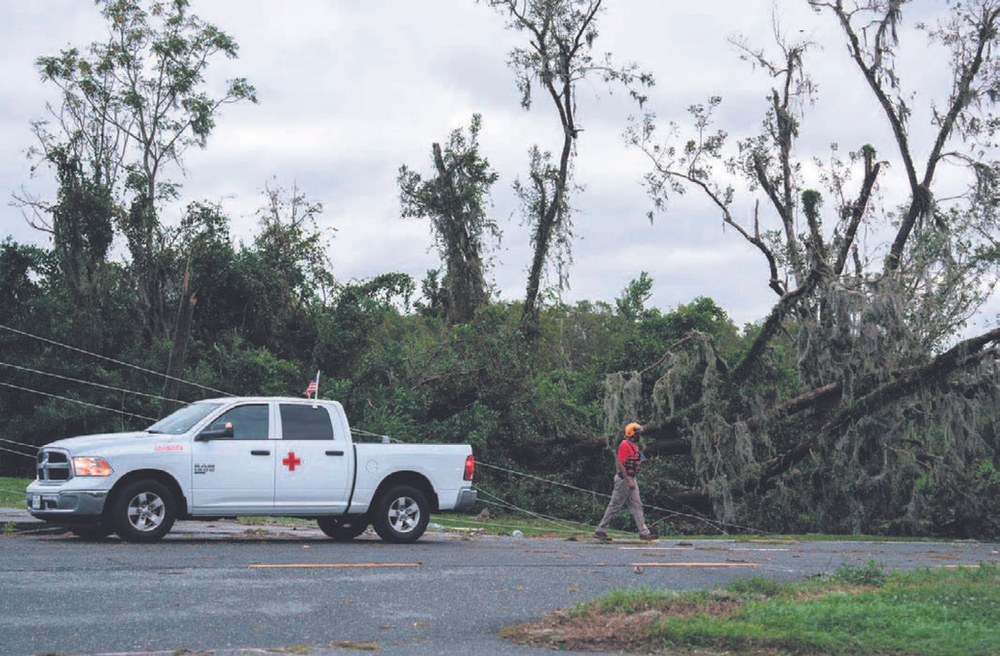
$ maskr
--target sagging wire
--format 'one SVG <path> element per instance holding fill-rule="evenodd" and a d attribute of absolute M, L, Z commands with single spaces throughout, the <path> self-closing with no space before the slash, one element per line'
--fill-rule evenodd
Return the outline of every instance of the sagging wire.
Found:
<path fill-rule="evenodd" d="M 710 519 L 702 516 L 658 507 L 644 504 L 645 508 L 662 513 L 666 516 L 651 523 L 653 527 L 663 524 L 669 518 L 683 518 L 706 524 L 722 535 L 728 534 L 726 528 L 733 529 L 749 533 L 764 533 L 753 528 L 737 525 Z M 517 471 L 477 460 L 476 465 L 498 470 L 514 475 L 536 480 L 551 485 L 559 486 L 588 494 L 592 496 L 610 498 L 611 495 L 590 490 L 576 486 Z M 510 508 L 529 515 L 542 516 L 525 509 L 519 508 L 508 502 L 500 500 Z M 486 494 L 490 494 L 478 488 L 476 488 Z M 499 499 L 495 495 L 489 495 Z"/>
<path fill-rule="evenodd" d="M 3 438 L 0 438 L 0 442 L 3 442 L 15 445 L 33 449 L 39 448 L 35 445 L 26 444 Z"/>
<path fill-rule="evenodd" d="M 478 487 L 477 491 L 496 500 L 493 502 L 483 501 L 483 503 L 489 504 L 516 511 L 526 514 L 541 520 L 548 521 L 558 526 L 563 525 L 564 529 L 558 532 L 570 532 L 577 533 L 582 530 L 586 531 L 590 531 L 590 526 L 582 522 L 575 522 L 545 515 L 520 508 L 501 498 Z M 572 528 L 575 525 L 583 528 Z"/>
<path fill-rule="evenodd" d="M 53 345 L 114 363 L 115 364 L 135 369 L 142 372 L 196 387 L 224 396 L 233 396 L 232 394 L 203 385 L 171 376 L 132 364 L 121 361 L 105 356 L 42 337 L 4 325 L 0 324 L 0 328 L 23 336 L 28 337 Z"/>
<path fill-rule="evenodd" d="M 34 459 L 36 458 L 36 456 L 7 448 L 0 446 L 0 451 L 22 456 L 27 458 Z"/>
<path fill-rule="evenodd" d="M 393 443 L 402 444 L 404 442 L 386 435 L 374 433 L 351 427 L 350 430 L 351 434 L 366 437 L 370 437 L 379 438 L 384 443 Z"/>
<path fill-rule="evenodd" d="M 41 395 L 98 409 L 153 422 L 157 419 L 142 415 L 131 413 L 86 402 L 74 399 L 24 387 L 0 381 L 0 385 L 27 392 Z"/>
<path fill-rule="evenodd" d="M 3 362 L 0 362 L 0 366 L 8 367 L 26 372 L 50 377 L 66 381 L 87 385 L 117 392 L 150 398 L 158 400 L 163 400 L 162 396 L 135 391 L 102 384 L 41 371 L 24 367 Z"/>

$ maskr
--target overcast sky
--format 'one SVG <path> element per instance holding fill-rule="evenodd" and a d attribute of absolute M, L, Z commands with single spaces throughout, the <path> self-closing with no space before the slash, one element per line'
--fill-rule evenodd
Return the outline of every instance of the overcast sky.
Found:
<path fill-rule="evenodd" d="M 218 202 L 232 219 L 233 237 L 247 242 L 256 231 L 255 210 L 262 206 L 264 184 L 293 186 L 325 206 L 320 225 L 327 231 L 334 273 L 342 283 L 392 271 L 408 272 L 419 282 L 427 269 L 439 266 L 427 222 L 401 218 L 396 177 L 401 163 L 431 176 L 431 144 L 482 114 L 481 152 L 502 176 L 494 187 L 492 215 L 505 234 L 492 276 L 505 300 L 521 300 L 531 254 L 510 185 L 527 170 L 527 153 L 532 144 L 557 152 L 562 145 L 558 119 L 549 100 L 538 94 L 533 112 L 523 112 L 506 58 L 521 36 L 506 30 L 503 18 L 487 6 L 466 0 L 191 0 L 192 12 L 231 34 L 241 47 L 239 60 L 218 62 L 210 68 L 209 93 L 220 93 L 223 79 L 244 75 L 256 86 L 260 103 L 226 106 L 206 149 L 187 153 L 185 176 L 173 169 L 168 175 L 182 183 L 182 200 Z M 767 287 L 767 262 L 732 230 L 723 230 L 720 217 L 705 199 L 692 193 L 679 199 L 651 224 L 644 215 L 651 205 L 639 181 L 645 169 L 641 154 L 626 148 L 621 135 L 628 116 L 638 112 L 621 89 L 608 90 L 596 77 L 578 87 L 579 140 L 575 179 L 586 189 L 575 197 L 573 264 L 564 301 L 612 301 L 644 270 L 654 279 L 652 305 L 666 312 L 701 295 L 711 297 L 739 324 L 763 319 L 776 298 Z M 733 138 L 757 132 L 772 81 L 741 60 L 728 39 L 739 35 L 772 51 L 772 0 L 607 0 L 595 51 L 613 53 L 618 63 L 636 62 L 657 76 L 648 107 L 664 122 L 685 120 L 687 106 L 721 94 L 720 122 Z M 71 46 L 85 47 L 106 34 L 99 12 L 91 0 L 2 1 L 6 12 L 0 31 L 4 75 L 0 79 L 0 187 L 8 197 L 23 187 L 45 195 L 52 182 L 32 177 L 23 151 L 33 143 L 28 123 L 45 115 L 45 103 L 59 101 L 55 87 L 41 83 L 33 60 Z M 891 150 L 885 123 L 849 62 L 835 21 L 810 11 L 805 0 L 777 0 L 777 14 L 784 30 L 817 43 L 809 60 L 820 93 L 805 119 L 799 154 L 827 155 L 830 142 L 839 142 L 845 151 L 869 142 Z M 2 230 L 21 243 L 46 243 L 43 235 L 27 226 L 18 208 L 0 205 Z M 733 214 L 749 228 L 758 196 L 740 190 Z M 915 11 L 939 10 L 945 3 L 919 0 L 908 6 L 907 28 L 915 22 Z M 902 166 L 894 166 L 882 180 L 885 193 L 899 189 Z M 928 56 L 922 42 L 911 37 L 912 52 Z M 937 69 L 924 67 L 920 79 L 934 82 Z M 160 217 L 169 224 L 180 218 L 176 209 Z M 927 63 L 919 58 L 903 67 L 914 71 Z"/>

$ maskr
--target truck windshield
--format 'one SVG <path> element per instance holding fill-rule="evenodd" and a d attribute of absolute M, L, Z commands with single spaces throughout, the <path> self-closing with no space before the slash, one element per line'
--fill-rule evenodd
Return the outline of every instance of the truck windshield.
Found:
<path fill-rule="evenodd" d="M 181 434 L 186 432 L 210 413 L 220 407 L 222 403 L 194 403 L 181 408 L 147 428 L 146 431 L 152 433 Z"/>

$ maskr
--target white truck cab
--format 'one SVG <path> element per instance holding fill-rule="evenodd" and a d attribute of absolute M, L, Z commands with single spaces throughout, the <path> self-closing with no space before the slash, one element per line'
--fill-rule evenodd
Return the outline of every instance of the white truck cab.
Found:
<path fill-rule="evenodd" d="M 469 445 L 354 443 L 344 409 L 337 401 L 276 397 L 237 397 L 203 400 L 184 407 L 142 431 L 68 438 L 43 446 L 37 454 L 36 479 L 27 489 L 28 511 L 37 518 L 66 527 L 84 538 L 100 538 L 115 532 L 125 541 L 152 542 L 164 537 L 176 520 L 259 515 L 316 518 L 321 529 L 333 539 L 348 540 L 358 536 L 371 524 L 383 541 L 412 543 L 425 532 L 430 512 L 471 510 L 477 495 L 472 485 L 474 459 Z"/>

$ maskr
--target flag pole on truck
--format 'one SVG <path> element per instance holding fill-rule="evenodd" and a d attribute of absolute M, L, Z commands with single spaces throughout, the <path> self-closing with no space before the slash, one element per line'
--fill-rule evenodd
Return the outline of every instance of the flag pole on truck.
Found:
<path fill-rule="evenodd" d="M 318 397 L 318 387 L 320 375 L 320 371 L 318 370 L 314 379 L 310 381 L 306 389 L 303 393 L 307 399 L 312 398 L 311 395 L 315 393 Z"/>

